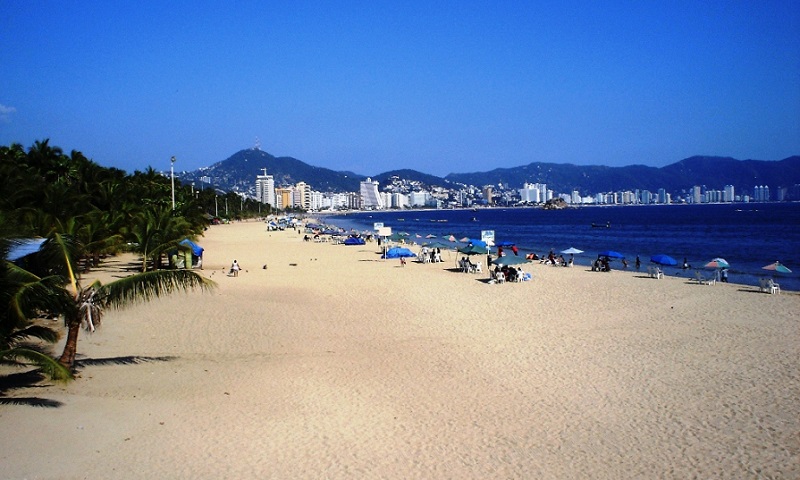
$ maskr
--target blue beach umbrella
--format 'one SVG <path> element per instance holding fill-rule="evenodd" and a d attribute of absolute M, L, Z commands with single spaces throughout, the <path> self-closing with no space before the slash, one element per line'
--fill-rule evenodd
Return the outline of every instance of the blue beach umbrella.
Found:
<path fill-rule="evenodd" d="M 675 266 L 679 262 L 673 258 L 667 255 L 663 254 L 659 254 L 657 255 L 651 256 L 650 261 L 657 264 L 664 266 Z"/>
<path fill-rule="evenodd" d="M 601 252 L 597 255 L 599 256 L 603 256 L 611 258 L 615 258 L 619 259 L 626 258 L 620 253 L 615 251 L 607 250 L 605 251 Z"/>

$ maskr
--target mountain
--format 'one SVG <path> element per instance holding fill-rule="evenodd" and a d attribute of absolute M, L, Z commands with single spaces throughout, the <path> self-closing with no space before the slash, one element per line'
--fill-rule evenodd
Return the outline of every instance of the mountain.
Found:
<path fill-rule="evenodd" d="M 262 169 L 266 168 L 267 174 L 273 176 L 276 186 L 292 185 L 302 181 L 319 191 L 359 191 L 359 183 L 367 177 L 346 171 L 336 171 L 310 165 L 291 157 L 277 157 L 258 149 L 247 149 L 237 152 L 225 160 L 216 163 L 208 167 L 180 174 L 179 178 L 184 183 L 194 182 L 199 186 L 202 177 L 209 177 L 212 185 L 222 190 L 246 192 L 254 188 L 256 176 L 264 173 Z"/>
<path fill-rule="evenodd" d="M 793 156 L 779 161 L 739 160 L 728 157 L 694 156 L 660 168 L 641 165 L 632 165 L 623 167 L 585 166 L 536 162 L 514 168 L 499 168 L 484 172 L 452 173 L 443 178 L 408 169 L 388 171 L 370 177 L 384 186 L 398 179 L 425 187 L 457 188 L 459 184 L 478 186 L 502 184 L 506 188 L 521 188 L 524 183 L 545 183 L 556 192 L 570 192 L 577 189 L 582 195 L 621 190 L 649 190 L 654 192 L 663 187 L 667 192 L 680 192 L 697 185 L 704 185 L 712 189 L 722 189 L 726 185 L 734 185 L 736 191 L 751 191 L 754 186 L 767 185 L 771 188 L 800 184 L 800 156 Z M 201 177 L 209 177 L 213 186 L 224 190 L 253 191 L 255 179 L 266 168 L 268 174 L 273 176 L 276 186 L 289 185 L 304 181 L 315 190 L 325 192 L 359 192 L 359 183 L 368 177 L 348 171 L 338 171 L 312 166 L 292 157 L 276 157 L 257 149 L 240 150 L 227 159 L 196 171 L 181 173 L 179 177 L 184 183 L 194 182 L 199 186 Z"/>
<path fill-rule="evenodd" d="M 766 185 L 773 187 L 800 184 L 800 156 L 793 156 L 780 161 L 738 160 L 726 157 L 694 156 L 661 168 L 636 165 L 621 167 L 593 166 L 579 166 L 571 164 L 534 163 L 524 166 L 473 173 L 449 174 L 444 178 L 452 182 L 476 185 L 501 184 L 519 188 L 524 183 L 545 183 L 556 192 L 580 191 L 583 195 L 600 192 L 641 189 L 655 191 L 663 187 L 669 192 L 685 190 L 695 185 L 704 185 L 713 189 L 722 189 L 726 184 L 734 185 L 737 190 L 748 190 L 757 185 Z"/>

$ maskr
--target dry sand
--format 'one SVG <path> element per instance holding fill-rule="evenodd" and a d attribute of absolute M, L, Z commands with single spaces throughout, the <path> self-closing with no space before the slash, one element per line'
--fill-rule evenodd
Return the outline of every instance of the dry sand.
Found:
<path fill-rule="evenodd" d="M 59 402 L 57 407 L 0 404 L 0 478 L 733 478 L 800 478 L 800 379 L 798 372 L 800 294 L 765 295 L 752 287 L 730 284 L 699 286 L 675 277 L 656 280 L 635 272 L 593 273 L 581 267 L 571 269 L 532 265 L 533 282 L 491 286 L 484 276 L 452 272 L 456 254 L 444 254 L 444 265 L 380 260 L 376 243 L 358 247 L 306 242 L 295 232 L 267 232 L 262 222 L 212 226 L 200 242 L 206 249 L 204 274 L 220 284 L 216 292 L 183 294 L 107 314 L 102 329 L 79 340 L 80 378 L 67 385 L 6 389 L 6 396 Z M 133 258 L 111 260 L 102 275 L 113 279 L 115 269 Z M 238 279 L 224 275 L 235 257 L 244 268 Z"/>

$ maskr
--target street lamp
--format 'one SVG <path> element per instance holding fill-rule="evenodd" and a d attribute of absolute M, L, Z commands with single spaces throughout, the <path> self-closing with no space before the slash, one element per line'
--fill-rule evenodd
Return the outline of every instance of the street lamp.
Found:
<path fill-rule="evenodd" d="M 171 175 L 172 197 L 172 210 L 176 209 L 175 208 L 175 195 L 174 174 L 174 164 L 176 160 L 175 156 L 171 156 Z"/>

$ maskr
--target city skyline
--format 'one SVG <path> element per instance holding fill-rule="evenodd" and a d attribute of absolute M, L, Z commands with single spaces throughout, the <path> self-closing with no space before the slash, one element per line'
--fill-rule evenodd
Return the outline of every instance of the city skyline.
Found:
<path fill-rule="evenodd" d="M 113 4 L 98 2 L 63 4 L 4 2 L 0 6 L 6 26 L 0 33 L 0 61 L 7 66 L 0 88 L 0 144 L 20 143 L 26 147 L 45 138 L 69 151 L 76 148 L 100 164 L 126 170 L 165 169 L 174 155 L 177 169 L 188 171 L 223 160 L 228 152 L 259 144 L 266 150 L 339 171 L 348 170 L 370 175 L 405 167 L 438 175 L 539 162 L 614 166 L 640 164 L 658 167 L 694 154 L 774 161 L 800 153 L 800 13 L 792 1 L 772 1 L 757 3 L 601 4 L 582 2 L 552 7 L 513 2 L 490 4 L 467 2 L 432 4 L 346 3 L 333 8 L 324 3 L 286 4 L 237 3 L 234 8 L 209 2 Z"/>

